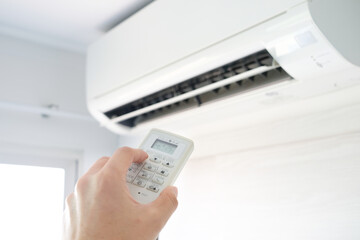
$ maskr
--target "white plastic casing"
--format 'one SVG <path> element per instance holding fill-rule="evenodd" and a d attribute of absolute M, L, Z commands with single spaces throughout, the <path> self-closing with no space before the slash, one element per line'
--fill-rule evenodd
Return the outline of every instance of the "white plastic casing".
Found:
<path fill-rule="evenodd" d="M 104 113 L 118 107 L 210 70 L 258 51 L 266 49 L 276 61 L 295 81 L 290 81 L 280 86 L 269 86 L 247 94 L 256 97 L 244 104 L 253 110 L 269 109 L 269 104 L 263 105 L 268 99 L 268 92 L 276 91 L 282 102 L 289 102 L 295 99 L 299 100 L 358 84 L 360 76 L 360 56 L 359 51 L 360 31 L 358 26 L 360 5 L 360 1 L 322 0 L 276 0 L 270 1 L 200 0 L 196 1 L 186 0 L 157 0 L 112 30 L 99 40 L 90 46 L 87 58 L 87 102 L 90 113 L 105 127 L 116 133 L 125 134 L 143 129 L 149 129 L 158 125 L 160 118 L 152 126 L 140 124 L 134 128 L 129 128 L 106 117 Z M 203 116 L 210 119 L 221 110 L 227 107 L 229 111 L 238 111 L 240 104 L 234 108 L 234 104 L 216 100 L 211 104 L 216 111 L 208 111 L 207 117 L 197 109 L 193 111 L 192 126 L 196 125 L 195 120 Z M 173 121 L 164 116 L 164 122 L 181 127 L 185 124 L 177 118 Z M 243 93 L 232 98 L 232 102 L 243 102 Z"/>
<path fill-rule="evenodd" d="M 168 186 L 173 184 L 194 149 L 193 141 L 178 135 L 157 129 L 152 129 L 139 147 L 149 154 L 149 158 L 140 164 L 133 164 L 129 169 L 127 177 L 128 185 L 131 194 L 135 199 L 137 201 L 144 204 L 154 201 L 158 197 L 162 190 Z M 164 146 L 168 145 L 173 152 L 167 153 L 154 148 L 154 142 L 160 143 Z M 154 186 L 156 186 L 156 189 L 148 190 Z M 155 181 L 163 180 L 162 184 Z M 151 166 L 153 169 L 147 169 L 147 166 Z M 137 181 L 140 184 L 136 184 Z"/>

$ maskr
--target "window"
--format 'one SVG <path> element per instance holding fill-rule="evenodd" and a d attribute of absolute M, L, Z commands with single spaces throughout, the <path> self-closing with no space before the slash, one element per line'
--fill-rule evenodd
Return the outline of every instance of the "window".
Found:
<path fill-rule="evenodd" d="M 40 240 L 61 240 L 62 234 L 62 217 L 65 196 L 72 191 L 75 181 L 76 161 L 67 159 L 57 159 L 49 157 L 38 157 L 23 155 L 0 154 L 0 187 L 1 191 L 0 204 L 0 225 L 2 230 L 0 232 L 0 239 L 13 240 L 33 239 Z"/>

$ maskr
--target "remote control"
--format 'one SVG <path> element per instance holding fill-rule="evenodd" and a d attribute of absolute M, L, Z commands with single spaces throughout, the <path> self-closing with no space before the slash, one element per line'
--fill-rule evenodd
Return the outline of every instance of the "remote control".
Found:
<path fill-rule="evenodd" d="M 173 184 L 192 152 L 194 147 L 193 141 L 189 139 L 158 129 L 152 129 L 139 147 L 148 153 L 149 157 L 142 163 L 133 163 L 128 170 L 126 181 L 131 194 L 139 203 L 145 204 L 153 201 L 158 197 L 162 190 L 168 186 Z"/>

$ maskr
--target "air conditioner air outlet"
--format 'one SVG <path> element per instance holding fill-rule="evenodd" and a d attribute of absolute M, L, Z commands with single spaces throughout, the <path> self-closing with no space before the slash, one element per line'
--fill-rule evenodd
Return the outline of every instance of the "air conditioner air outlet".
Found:
<path fill-rule="evenodd" d="M 263 50 L 221 66 L 166 88 L 137 100 L 118 107 L 104 113 L 111 121 L 129 127 L 135 127 L 137 124 L 173 113 L 202 105 L 215 100 L 249 91 L 272 83 L 291 78 L 274 60 L 266 50 Z"/>

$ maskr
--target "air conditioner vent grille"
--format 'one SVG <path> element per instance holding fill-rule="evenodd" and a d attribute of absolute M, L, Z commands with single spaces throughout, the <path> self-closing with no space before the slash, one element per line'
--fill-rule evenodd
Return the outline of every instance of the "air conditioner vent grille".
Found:
<path fill-rule="evenodd" d="M 191 107 L 195 107 L 207 102 L 242 91 L 267 83 L 272 82 L 276 79 L 290 77 L 278 66 L 274 67 L 274 62 L 272 56 L 265 50 L 250 55 L 194 77 L 154 93 L 132 102 L 126 104 L 104 113 L 107 117 L 121 124 L 129 127 L 133 127 L 140 123 L 163 115 L 168 114 Z M 269 67 L 266 71 L 254 72 L 254 74 L 247 74 L 246 78 L 241 78 L 237 81 L 229 82 L 229 85 L 225 82 L 232 78 L 236 80 L 236 76 L 242 76 L 262 67 Z M 152 107 L 166 102 L 170 103 L 153 110 Z M 208 91 L 200 91 L 209 86 L 217 86 L 217 83 L 219 87 L 213 88 L 209 88 Z M 139 115 L 131 116 L 138 111 Z M 141 111 L 148 109 L 150 111 Z"/>

